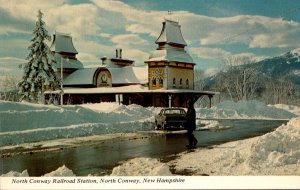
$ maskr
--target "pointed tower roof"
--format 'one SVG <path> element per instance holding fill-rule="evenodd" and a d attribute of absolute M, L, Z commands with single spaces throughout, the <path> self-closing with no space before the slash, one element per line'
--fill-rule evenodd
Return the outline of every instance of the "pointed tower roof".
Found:
<path fill-rule="evenodd" d="M 171 62 L 178 62 L 189 63 L 194 64 L 192 58 L 186 50 L 185 52 L 185 46 L 188 46 L 187 45 L 182 35 L 181 31 L 180 26 L 177 22 L 165 19 L 160 36 L 158 38 L 155 43 L 158 44 L 158 48 L 150 55 L 148 60 L 145 61 L 145 63 L 160 61 Z"/>
<path fill-rule="evenodd" d="M 61 33 L 55 32 L 57 33 L 53 34 L 53 40 L 51 45 L 50 48 L 52 52 L 55 52 L 56 65 L 54 66 L 57 68 L 61 68 L 61 62 L 63 57 L 63 68 L 66 69 L 66 68 L 74 70 L 83 68 L 83 64 L 78 60 L 77 61 L 76 54 L 78 54 L 78 53 L 74 46 L 72 41 L 72 37 L 68 34 Z"/>
<path fill-rule="evenodd" d="M 163 23 L 163 27 L 161 32 L 160 35 L 156 41 L 156 44 L 165 43 L 169 44 L 173 44 L 185 46 L 187 45 L 185 41 L 181 32 L 181 27 L 178 22 L 166 19 L 165 20 Z"/>
<path fill-rule="evenodd" d="M 51 51 L 53 51 L 57 53 L 66 52 L 64 53 L 69 53 L 78 54 L 78 53 L 74 46 L 72 41 L 72 37 L 68 34 L 65 34 L 56 32 L 53 36 L 53 39 L 51 47 L 50 46 Z"/>

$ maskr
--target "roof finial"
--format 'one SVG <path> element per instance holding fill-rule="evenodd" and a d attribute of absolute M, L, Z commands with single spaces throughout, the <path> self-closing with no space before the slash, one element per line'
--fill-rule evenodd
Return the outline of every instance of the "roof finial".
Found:
<path fill-rule="evenodd" d="M 170 21 L 175 21 L 173 15 L 176 14 L 172 11 L 168 10 L 168 15 L 164 18 Z"/>

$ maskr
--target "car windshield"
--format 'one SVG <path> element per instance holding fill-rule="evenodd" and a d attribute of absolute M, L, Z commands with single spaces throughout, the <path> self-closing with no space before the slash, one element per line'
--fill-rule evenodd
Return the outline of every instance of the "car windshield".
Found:
<path fill-rule="evenodd" d="M 167 114 L 184 114 L 184 112 L 182 110 L 178 109 L 168 109 L 167 111 L 166 109 L 164 113 Z"/>

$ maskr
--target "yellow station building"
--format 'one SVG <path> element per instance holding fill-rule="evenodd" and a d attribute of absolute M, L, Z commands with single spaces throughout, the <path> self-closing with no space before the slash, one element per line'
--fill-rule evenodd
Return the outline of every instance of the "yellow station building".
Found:
<path fill-rule="evenodd" d="M 159 38 L 155 41 L 157 47 L 150 55 L 148 60 L 145 60 L 145 66 L 134 66 L 134 60 L 123 58 L 122 53 L 122 49 L 116 49 L 116 56 L 111 58 L 102 57 L 98 67 L 88 68 L 84 68 L 83 64 L 75 57 L 78 53 L 73 44 L 71 36 L 67 34 L 57 33 L 54 36 L 51 49 L 55 55 L 56 61 L 57 75 L 62 76 L 63 86 L 63 91 L 47 91 L 44 95 L 49 104 L 59 96 L 63 96 L 63 104 L 78 104 L 87 103 L 110 102 L 117 101 L 124 104 L 137 104 L 145 106 L 174 107 L 185 107 L 188 101 L 194 102 L 203 96 L 208 96 L 210 100 L 218 92 L 198 91 L 194 91 L 194 70 L 195 64 L 192 58 L 186 50 L 187 44 L 183 37 L 179 23 L 165 18 Z"/>

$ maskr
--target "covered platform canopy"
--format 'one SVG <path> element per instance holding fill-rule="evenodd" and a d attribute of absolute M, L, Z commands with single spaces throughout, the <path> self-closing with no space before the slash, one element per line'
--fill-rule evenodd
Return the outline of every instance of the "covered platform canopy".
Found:
<path fill-rule="evenodd" d="M 131 104 L 136 104 L 141 105 L 146 107 L 150 106 L 159 107 L 186 107 L 188 102 L 191 101 L 194 103 L 202 96 L 208 96 L 211 103 L 211 98 L 215 95 L 219 94 L 219 92 L 205 91 L 200 91 L 185 89 L 171 89 L 165 90 L 161 89 L 153 90 L 149 90 L 148 87 L 140 85 L 132 85 L 128 86 L 120 87 L 84 88 L 64 88 L 63 93 L 64 104 L 77 104 L 88 103 L 111 102 L 119 102 L 126 105 Z M 50 96 L 56 95 L 60 95 L 62 91 L 45 91 L 45 98 L 46 100 L 50 98 Z"/>

